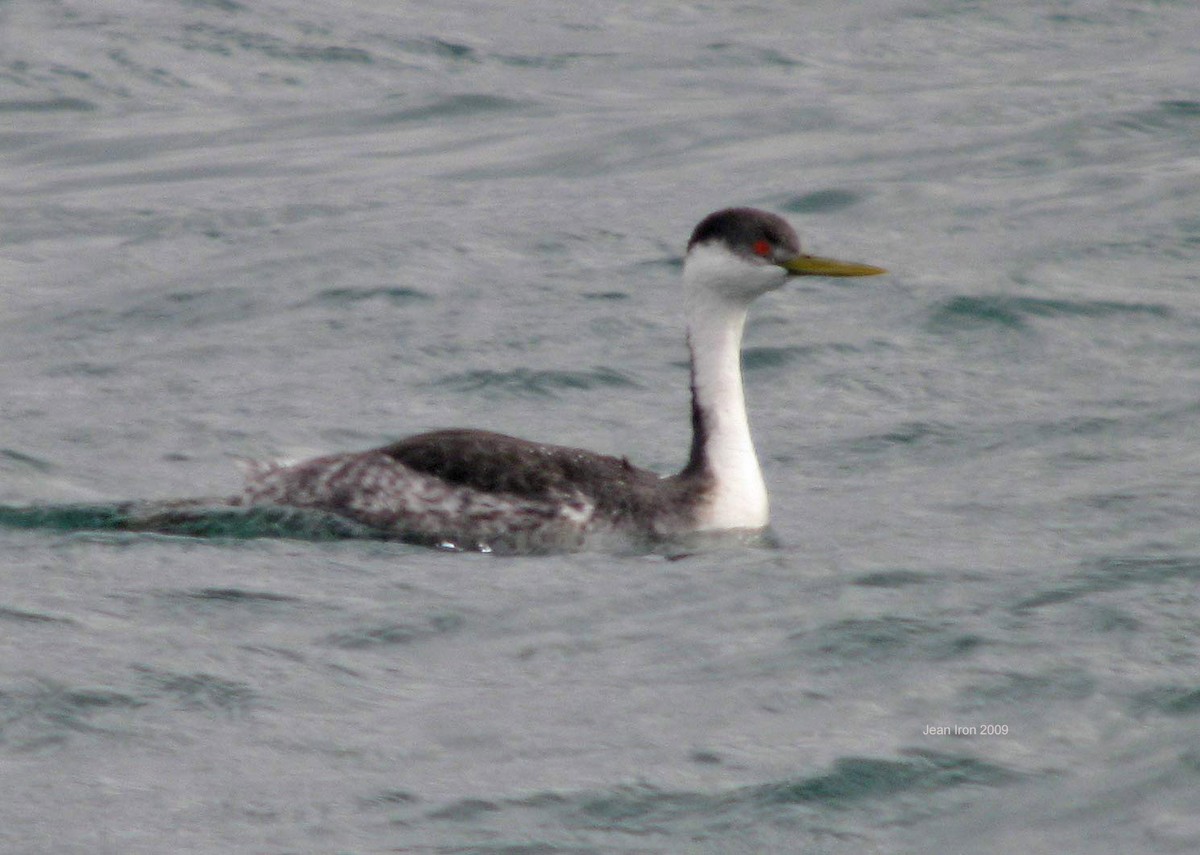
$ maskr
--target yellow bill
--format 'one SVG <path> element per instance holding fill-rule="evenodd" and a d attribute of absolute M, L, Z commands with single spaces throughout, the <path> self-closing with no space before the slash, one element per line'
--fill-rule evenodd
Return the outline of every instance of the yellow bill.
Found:
<path fill-rule="evenodd" d="M 799 255 L 779 263 L 791 275 L 831 276 L 836 277 L 869 276 L 883 274 L 888 270 L 875 266 L 809 255 Z"/>

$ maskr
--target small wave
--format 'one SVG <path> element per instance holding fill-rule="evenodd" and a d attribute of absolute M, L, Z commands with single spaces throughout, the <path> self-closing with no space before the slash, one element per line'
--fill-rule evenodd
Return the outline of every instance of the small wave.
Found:
<path fill-rule="evenodd" d="M 875 809 L 882 803 L 916 795 L 927 799 L 934 793 L 966 787 L 997 787 L 1020 780 L 1021 775 L 1006 768 L 971 757 L 932 751 L 906 751 L 897 759 L 846 757 L 838 759 L 830 769 L 806 776 L 712 792 L 666 790 L 647 785 L 623 786 L 607 790 L 566 793 L 544 792 L 517 799 L 465 798 L 434 808 L 421 807 L 419 798 L 405 790 L 399 801 L 384 793 L 366 803 L 390 810 L 413 811 L 412 821 L 420 817 L 441 822 L 456 822 L 477 827 L 493 817 L 520 811 L 555 815 L 555 820 L 575 829 L 629 834 L 668 833 L 673 826 L 681 826 L 698 835 L 737 833 L 748 828 L 761 828 L 764 820 L 786 814 L 790 832 L 804 832 L 794 824 L 796 811 L 806 808 Z"/>
<path fill-rule="evenodd" d="M 742 354 L 742 362 L 744 370 L 749 371 L 782 367 L 788 365 L 809 361 L 815 353 L 824 348 L 812 346 L 793 345 L 795 346 L 752 346 L 744 348 Z"/>
<path fill-rule="evenodd" d="M 922 421 L 911 421 L 895 425 L 891 430 L 859 437 L 849 442 L 849 450 L 856 454 L 881 454 L 897 447 L 912 448 L 941 447 L 959 442 L 965 439 L 960 431 L 951 426 L 939 423 Z"/>
<path fill-rule="evenodd" d="M 825 190 L 817 191 L 798 196 L 782 203 L 780 207 L 786 211 L 799 214 L 813 214 L 830 213 L 854 206 L 863 199 L 864 195 L 846 190 L 832 188 Z"/>
<path fill-rule="evenodd" d="M 1013 611 L 1024 611 L 1056 605 L 1097 594 L 1138 586 L 1159 584 L 1178 579 L 1200 579 L 1200 559 L 1191 557 L 1153 558 L 1123 557 L 1106 557 L 1090 562 L 1079 574 L 1063 583 L 1034 594 L 1019 601 L 1013 607 Z"/>
<path fill-rule="evenodd" d="M 79 734 L 111 735 L 120 732 L 112 719 L 145 706 L 147 701 L 132 694 L 105 688 L 70 687 L 56 681 L 42 679 L 25 684 L 0 689 L 0 740 L 25 751 L 62 743 Z"/>
<path fill-rule="evenodd" d="M 267 591 L 256 591 L 233 587 L 226 588 L 173 589 L 156 592 L 153 599 L 172 615 L 208 618 L 219 616 L 233 615 L 238 617 L 301 609 L 310 605 L 305 601 L 294 597 Z"/>
<path fill-rule="evenodd" d="M 347 519 L 318 511 L 280 506 L 258 506 L 247 508 L 221 506 L 219 499 L 209 502 L 126 502 L 107 504 L 75 504 L 32 506 L 0 506 L 0 526 L 21 529 L 39 529 L 62 532 L 120 532 L 222 539 L 282 538 L 316 541 L 351 539 L 387 539 L 385 534 Z"/>
<path fill-rule="evenodd" d="M 0 621 L 6 621 L 26 623 L 40 623 L 71 624 L 75 622 L 67 618 L 59 617 L 39 612 L 34 612 L 21 609 L 0 606 Z"/>
<path fill-rule="evenodd" d="M 375 60 L 367 50 L 357 47 L 313 43 L 302 41 L 293 41 L 266 33 L 204 23 L 196 21 L 185 25 L 182 45 L 189 50 L 198 50 L 226 56 L 237 50 L 275 60 L 281 60 L 294 62 L 372 64 Z"/>
<path fill-rule="evenodd" d="M 0 462 L 10 462 L 24 468 L 31 469 L 38 472 L 51 472 L 55 467 L 52 463 L 44 459 L 31 456 L 10 448 L 0 448 Z"/>
<path fill-rule="evenodd" d="M 144 666 L 135 666 L 144 694 L 149 698 L 167 700 L 182 709 L 219 711 L 230 714 L 241 714 L 247 712 L 253 704 L 256 694 L 248 684 L 204 673 L 182 673 L 160 670 Z"/>
<path fill-rule="evenodd" d="M 0 100 L 0 113 L 41 113 L 64 112 L 90 112 L 98 109 L 96 104 L 85 99 L 69 97 L 54 97 L 56 98 L 20 100 Z"/>
<path fill-rule="evenodd" d="M 409 644 L 422 640 L 455 632 L 463 625 L 463 618 L 456 614 L 438 614 L 423 621 L 403 622 L 391 622 L 361 627 L 332 634 L 325 639 L 328 644 L 345 649 L 354 650 L 388 646 Z"/>
<path fill-rule="evenodd" d="M 853 580 L 853 584 L 864 587 L 883 588 L 899 588 L 911 585 L 921 585 L 934 581 L 934 577 L 928 574 L 906 569 L 895 569 L 871 572 L 862 575 Z"/>
<path fill-rule="evenodd" d="M 1110 437 L 1121 437 L 1137 431 L 1147 422 L 1154 423 L 1163 417 L 1157 414 L 1138 414 L 1132 417 L 1088 416 L 1084 415 L 1045 419 L 1012 420 L 1002 424 L 965 422 L 961 424 L 921 421 L 900 422 L 884 430 L 838 440 L 836 447 L 839 456 L 856 459 L 856 463 L 895 461 L 904 465 L 920 460 L 946 464 L 954 455 L 959 457 L 998 453 L 1014 449 L 1049 449 L 1058 455 L 1068 443 L 1103 441 Z"/>
<path fill-rule="evenodd" d="M 572 52 L 552 53 L 543 55 L 523 54 L 495 54 L 491 57 L 502 65 L 523 69 L 547 69 L 558 70 L 588 63 L 599 65 L 611 61 L 617 52 Z"/>
<path fill-rule="evenodd" d="M 1172 716 L 1179 716 L 1200 714 L 1200 688 L 1192 686 L 1166 685 L 1154 688 L 1139 693 L 1133 697 L 1133 706 L 1136 714 L 1155 713 Z"/>
<path fill-rule="evenodd" d="M 1157 133 L 1164 130 L 1179 130 L 1194 134 L 1200 119 L 1200 102 L 1191 100 L 1163 100 L 1151 107 L 1123 112 L 1108 118 L 1105 124 L 1115 129 L 1140 133 Z"/>
<path fill-rule="evenodd" d="M 339 306 L 343 306 L 364 301 L 379 300 L 394 304 L 403 304 L 432 299 L 428 293 L 413 288 L 403 287 L 377 287 L 375 288 L 334 288 L 322 290 L 314 296 L 313 301 Z"/>
<path fill-rule="evenodd" d="M 835 668 L 850 660 L 857 663 L 887 661 L 902 657 L 939 661 L 968 655 L 986 642 L 977 636 L 958 632 L 951 622 L 935 622 L 895 616 L 883 616 L 877 618 L 840 620 L 813 630 L 794 634 L 789 638 L 804 650 L 807 656 L 833 658 Z"/>
<path fill-rule="evenodd" d="M 497 803 L 482 799 L 463 799 L 427 813 L 427 817 L 431 819 L 464 822 L 474 821 L 484 814 L 499 812 L 503 808 Z"/>
<path fill-rule="evenodd" d="M 54 680 L 38 679 L 0 688 L 0 742 L 25 751 L 63 743 L 77 736 L 122 736 L 133 732 L 139 712 L 165 701 L 182 709 L 197 709 L 239 713 L 248 709 L 256 696 L 247 684 L 208 674 L 183 674 L 135 665 L 135 685 L 121 689 L 107 687 L 73 686 Z"/>
<path fill-rule="evenodd" d="M 831 772 L 795 781 L 759 787 L 756 796 L 759 800 L 789 803 L 818 803 L 837 805 L 868 799 L 884 798 L 905 793 L 917 793 L 968 785 L 996 786 L 1016 780 L 1018 776 L 1002 767 L 970 757 L 934 752 L 913 752 L 909 759 L 893 760 L 854 757 L 838 759 Z"/>
<path fill-rule="evenodd" d="M 988 675 L 974 684 L 966 687 L 961 692 L 961 702 L 965 707 L 992 710 L 1002 703 L 1036 702 L 1041 705 L 1051 701 L 1081 701 L 1093 696 L 1097 690 L 1097 680 L 1092 674 L 1082 668 L 1067 666 L 1034 673 L 1010 672 Z"/>
<path fill-rule="evenodd" d="M 295 603 L 300 601 L 296 598 L 271 592 L 251 591 L 238 588 L 206 588 L 191 592 L 187 592 L 186 596 L 199 601 L 243 604 L 282 603 Z"/>
<path fill-rule="evenodd" d="M 1106 318 L 1136 315 L 1164 318 L 1172 316 L 1171 308 L 1160 304 L 1096 300 L 1073 300 L 1003 295 L 987 295 L 975 296 L 960 295 L 951 298 L 935 306 L 927 325 L 932 332 L 951 332 L 989 326 L 1018 330 L 1026 330 L 1031 319 L 1051 317 L 1073 317 Z"/>
<path fill-rule="evenodd" d="M 774 48 L 766 48 L 743 43 L 723 40 L 710 43 L 704 46 L 708 52 L 705 59 L 716 67 L 750 67 L 756 69 L 767 67 L 791 68 L 804 66 L 805 62 Z"/>
<path fill-rule="evenodd" d="M 427 104 L 379 113 L 373 113 L 363 119 L 362 124 L 369 127 L 476 116 L 487 114 L 526 111 L 531 103 L 510 98 L 481 94 L 465 93 L 440 98 Z"/>
<path fill-rule="evenodd" d="M 419 55 L 429 55 L 461 62 L 479 62 L 479 52 L 474 48 L 464 43 L 451 41 L 436 37 L 402 39 L 398 43 L 399 47 L 408 52 Z"/>
<path fill-rule="evenodd" d="M 445 376 L 431 385 L 453 391 L 469 393 L 492 391 L 519 397 L 551 397 L 563 390 L 585 390 L 608 387 L 626 388 L 637 385 L 623 374 L 604 366 L 583 371 L 515 369 L 507 371 L 481 369 Z"/>

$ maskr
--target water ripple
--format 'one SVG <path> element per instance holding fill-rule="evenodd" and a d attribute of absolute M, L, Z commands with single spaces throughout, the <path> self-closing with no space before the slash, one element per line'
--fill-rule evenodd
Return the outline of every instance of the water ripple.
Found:
<path fill-rule="evenodd" d="M 29 684 L 0 690 L 0 745 L 7 744 L 21 750 L 30 750 L 63 742 L 74 734 L 95 734 L 110 735 L 122 732 L 113 724 L 112 716 L 119 720 L 124 713 L 145 706 L 147 701 L 134 695 L 106 688 L 78 688 L 50 679 L 40 679 Z"/>
<path fill-rule="evenodd" d="M 1019 601 L 1012 607 L 1014 611 L 1026 611 L 1060 604 L 1097 594 L 1144 585 L 1156 585 L 1179 579 L 1200 579 L 1200 559 L 1187 555 L 1167 558 L 1111 557 L 1100 558 L 1088 563 L 1083 570 L 1068 579 Z"/>
<path fill-rule="evenodd" d="M 140 680 L 144 694 L 149 698 L 168 699 L 180 709 L 216 711 L 232 715 L 243 715 L 251 710 L 258 694 L 246 683 L 205 673 L 184 673 L 161 670 L 145 666 L 133 666 Z"/>
<path fill-rule="evenodd" d="M 350 650 L 355 650 L 409 644 L 422 640 L 456 632 L 464 625 L 464 619 L 459 614 L 438 614 L 423 621 L 403 622 L 391 621 L 378 624 L 362 626 L 330 634 L 324 640 L 330 645 Z"/>
<path fill-rule="evenodd" d="M 959 295 L 940 303 L 931 314 L 926 327 L 932 332 L 946 333 L 988 326 L 995 326 L 1017 330 L 1026 330 L 1031 320 L 1036 318 L 1057 317 L 1118 318 L 1129 316 L 1144 316 L 1167 319 L 1173 315 L 1172 309 L 1162 304 L 1100 300 L 1073 300 L 1004 295 L 967 296 Z"/>
<path fill-rule="evenodd" d="M 444 376 L 431 385 L 461 393 L 497 393 L 519 397 L 552 397 L 565 390 L 585 390 L 610 387 L 623 388 L 637 386 L 634 382 L 622 373 L 607 367 L 599 366 L 589 370 L 578 371 L 562 370 L 537 370 L 522 367 L 506 371 L 480 369 Z"/>
<path fill-rule="evenodd" d="M 802 777 L 712 792 L 668 790 L 646 785 L 616 787 L 609 790 L 574 792 L 543 792 L 522 798 L 505 800 L 465 798 L 423 812 L 423 818 L 480 828 L 495 818 L 503 824 L 505 814 L 519 811 L 554 817 L 568 828 L 640 835 L 690 833 L 700 840 L 713 831 L 723 834 L 737 828 L 748 829 L 778 823 L 795 833 L 796 811 L 811 808 L 832 808 L 842 812 L 858 808 L 878 810 L 891 801 L 896 803 L 890 809 L 904 814 L 903 802 L 913 797 L 931 798 L 934 793 L 1003 786 L 1021 780 L 1022 775 L 1003 766 L 965 755 L 917 750 L 904 752 L 898 760 L 851 756 L 837 759 L 829 770 Z M 382 794 L 368 803 L 391 809 L 418 811 L 418 799 L 406 791 L 399 801 Z"/>
<path fill-rule="evenodd" d="M 18 506 L 0 505 L 0 526 L 21 529 L 40 529 L 65 532 L 88 531 L 139 533 L 223 539 L 288 538 L 315 541 L 325 541 L 352 538 L 379 539 L 384 534 L 338 516 L 305 509 L 265 506 L 246 508 L 219 507 L 219 501 L 209 505 L 189 503 L 122 502 L 106 504 L 75 504 Z"/>

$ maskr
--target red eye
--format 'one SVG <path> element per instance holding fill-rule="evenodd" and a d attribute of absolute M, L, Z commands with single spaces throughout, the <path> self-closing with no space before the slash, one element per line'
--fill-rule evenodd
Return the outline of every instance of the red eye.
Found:
<path fill-rule="evenodd" d="M 771 247 L 768 241 L 764 240 L 759 240 L 754 243 L 753 248 L 754 253 L 761 257 L 767 257 L 771 251 Z"/>

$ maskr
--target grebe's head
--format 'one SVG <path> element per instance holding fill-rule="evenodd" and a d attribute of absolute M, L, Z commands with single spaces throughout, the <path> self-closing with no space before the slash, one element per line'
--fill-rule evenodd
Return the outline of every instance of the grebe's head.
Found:
<path fill-rule="evenodd" d="M 752 208 L 729 208 L 709 214 L 696 226 L 689 241 L 684 264 L 684 278 L 690 291 L 703 290 L 728 301 L 748 303 L 765 292 L 778 288 L 791 276 L 813 275 L 842 277 L 875 275 L 885 273 L 883 268 L 803 254 L 795 231 L 786 220 L 772 213 Z"/>

